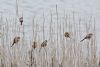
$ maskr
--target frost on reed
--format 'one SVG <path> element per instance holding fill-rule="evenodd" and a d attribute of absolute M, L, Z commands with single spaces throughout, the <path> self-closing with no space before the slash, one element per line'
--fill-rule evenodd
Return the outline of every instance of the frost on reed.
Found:
<path fill-rule="evenodd" d="M 1 14 L 0 19 L 0 31 L 3 35 L 0 34 L 0 67 L 98 67 L 97 58 L 96 40 L 95 31 L 95 19 L 93 16 L 79 13 L 75 11 L 70 11 L 63 9 L 62 9 L 56 5 L 56 7 L 42 12 L 39 12 L 37 16 L 36 14 L 32 19 L 33 20 L 29 27 L 26 26 L 28 25 L 24 25 L 25 21 L 23 21 L 23 25 L 22 26 L 20 25 L 18 20 L 17 20 L 19 15 L 17 15 L 18 13 L 18 9 L 17 7 L 16 13 L 16 17 L 11 17 L 13 16 L 7 17 L 3 17 Z M 12 47 L 10 47 L 15 36 L 20 36 L 21 38 L 20 42 Z M 88 33 L 93 33 L 93 37 L 89 40 L 85 40 L 81 42 L 79 41 L 84 38 Z M 41 47 L 41 43 L 46 40 L 47 40 L 47 45 L 44 47 L 41 48 Z M 70 35 L 70 37 L 65 37 L 65 32 L 69 32 L 67 36 Z M 26 28 L 32 29 L 31 30 L 26 30 Z M 25 19 L 23 15 L 23 20 Z M 26 19 L 28 20 L 27 17 Z M 40 52 L 38 51 L 40 50 Z"/>

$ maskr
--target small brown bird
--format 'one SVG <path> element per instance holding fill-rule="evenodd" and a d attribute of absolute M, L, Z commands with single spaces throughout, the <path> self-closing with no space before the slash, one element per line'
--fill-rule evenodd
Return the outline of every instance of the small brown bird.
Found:
<path fill-rule="evenodd" d="M 22 26 L 23 22 L 23 17 L 20 17 L 19 20 Z"/>
<path fill-rule="evenodd" d="M 41 47 L 39 51 L 39 53 L 42 47 L 46 47 L 47 45 L 47 40 L 46 40 L 42 42 Z"/>
<path fill-rule="evenodd" d="M 64 35 L 66 38 L 70 38 L 70 34 L 67 32 L 65 32 Z"/>
<path fill-rule="evenodd" d="M 33 48 L 35 49 L 37 46 L 37 42 L 34 41 L 32 47 Z"/>
<path fill-rule="evenodd" d="M 15 44 L 19 42 L 20 38 L 19 36 L 17 37 L 15 37 L 13 41 L 13 43 L 11 47 Z"/>
<path fill-rule="evenodd" d="M 87 34 L 85 38 L 80 41 L 81 42 L 85 40 L 86 39 L 88 39 L 89 40 L 92 36 L 94 34 L 90 33 L 88 34 Z"/>

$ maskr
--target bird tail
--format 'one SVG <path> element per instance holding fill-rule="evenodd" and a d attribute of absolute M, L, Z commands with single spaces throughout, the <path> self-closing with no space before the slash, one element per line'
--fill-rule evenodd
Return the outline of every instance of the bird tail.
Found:
<path fill-rule="evenodd" d="M 21 24 L 22 26 L 22 21 Z"/>
<path fill-rule="evenodd" d="M 12 47 L 14 44 L 14 43 L 10 46 Z"/>
<path fill-rule="evenodd" d="M 85 38 L 80 41 L 81 42 L 85 40 L 85 39 Z"/>

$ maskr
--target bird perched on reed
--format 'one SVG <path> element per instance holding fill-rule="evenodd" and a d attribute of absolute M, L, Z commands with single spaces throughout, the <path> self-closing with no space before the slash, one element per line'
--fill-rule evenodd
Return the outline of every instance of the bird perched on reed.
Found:
<path fill-rule="evenodd" d="M 35 49 L 37 46 L 37 42 L 34 41 L 32 47 L 33 48 Z"/>
<path fill-rule="evenodd" d="M 19 37 L 15 37 L 13 41 L 13 43 L 11 47 L 15 44 L 19 42 L 20 41 L 20 37 L 18 36 Z"/>
<path fill-rule="evenodd" d="M 80 42 L 84 41 L 86 39 L 90 40 L 93 35 L 94 34 L 90 33 L 88 34 L 84 37 L 85 38 L 80 41 Z"/>
<path fill-rule="evenodd" d="M 19 20 L 22 26 L 23 22 L 23 17 L 20 17 Z"/>
<path fill-rule="evenodd" d="M 39 53 L 42 47 L 46 47 L 47 45 L 47 40 L 46 40 L 42 42 L 41 47 L 39 51 Z"/>
<path fill-rule="evenodd" d="M 64 35 L 66 38 L 70 38 L 70 36 L 69 32 L 65 32 Z"/>

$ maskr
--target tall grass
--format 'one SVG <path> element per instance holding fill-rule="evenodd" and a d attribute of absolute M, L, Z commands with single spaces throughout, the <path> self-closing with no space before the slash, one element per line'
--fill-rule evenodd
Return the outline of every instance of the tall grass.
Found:
<path fill-rule="evenodd" d="M 43 13 L 39 14 L 39 16 L 34 16 L 32 19 L 32 25 L 29 26 L 33 29 L 30 31 L 26 31 L 25 29 L 26 27 L 23 23 L 23 26 L 20 26 L 18 19 L 18 5 L 17 5 L 16 10 L 16 17 L 10 17 L 11 19 L 1 16 L 0 23 L 0 30 L 3 35 L 1 36 L 0 41 L 0 67 L 98 67 L 97 56 L 97 48 L 95 30 L 95 18 L 92 16 L 88 16 L 83 14 L 77 13 L 74 12 L 76 11 L 72 11 L 68 12 L 67 10 L 62 11 L 56 4 L 56 8 L 52 9 L 46 12 L 44 10 Z M 14 45 L 12 48 L 10 47 L 12 43 L 14 36 L 20 36 L 21 38 L 20 42 L 19 43 Z M 81 39 L 85 37 L 87 33 L 91 33 L 90 32 L 94 34 L 92 38 L 89 40 L 85 40 L 82 42 L 80 42 Z M 41 44 L 44 40 L 48 40 L 47 46 L 42 48 L 40 52 L 39 51 L 40 47 L 41 49 Z M 68 38 L 64 37 L 64 32 L 69 32 L 71 36 L 72 37 Z M 37 46 L 36 49 L 32 48 L 32 45 L 34 41 L 37 42 Z M 33 36 L 31 38 L 27 39 L 27 35 Z M 3 26 L 2 24 L 5 22 L 5 23 Z M 30 34 L 26 33 L 29 32 Z M 40 18 L 38 17 L 41 16 Z M 6 21 L 4 21 L 5 19 Z M 44 21 L 41 21 L 42 20 Z M 25 21 L 24 22 L 25 24 Z"/>

